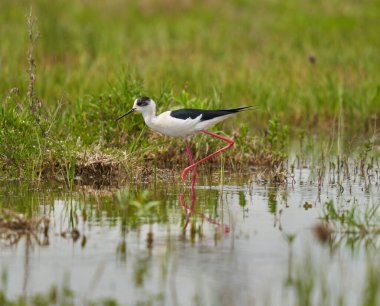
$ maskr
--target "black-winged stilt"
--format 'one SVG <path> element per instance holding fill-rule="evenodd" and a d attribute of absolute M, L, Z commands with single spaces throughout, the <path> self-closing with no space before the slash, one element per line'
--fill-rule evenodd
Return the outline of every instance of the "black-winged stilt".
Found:
<path fill-rule="evenodd" d="M 134 102 L 133 108 L 123 115 L 116 119 L 116 121 L 135 111 L 138 111 L 142 113 L 145 123 L 153 130 L 165 135 L 184 138 L 190 165 L 183 170 L 182 176 L 182 180 L 185 180 L 188 171 L 193 170 L 193 183 L 194 185 L 196 174 L 196 166 L 210 158 L 228 149 L 234 144 L 233 140 L 205 130 L 239 112 L 250 108 L 251 106 L 225 110 L 212 110 L 190 109 L 182 109 L 164 112 L 157 116 L 156 113 L 156 105 L 154 101 L 148 97 L 138 97 Z M 228 145 L 222 148 L 200 160 L 194 163 L 190 149 L 188 138 L 191 135 L 200 132 L 204 133 L 228 142 Z"/>

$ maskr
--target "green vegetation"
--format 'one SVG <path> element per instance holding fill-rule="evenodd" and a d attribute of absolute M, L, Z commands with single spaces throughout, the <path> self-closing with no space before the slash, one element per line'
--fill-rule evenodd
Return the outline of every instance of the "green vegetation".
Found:
<path fill-rule="evenodd" d="M 287 155 L 286 141 L 275 137 L 287 137 L 287 133 L 271 134 L 272 130 L 288 125 L 292 134 L 299 129 L 326 132 L 336 140 L 354 139 L 350 132 L 376 134 L 379 118 L 380 95 L 378 22 L 380 15 L 380 6 L 377 2 L 337 1 L 320 0 L 311 2 L 289 1 L 202 1 L 96 1 L 17 1 L 5 0 L 0 2 L 0 63 L 2 72 L 0 76 L 0 176 L 23 177 L 34 180 L 42 177 L 53 176 L 63 178 L 71 187 L 76 175 L 107 176 L 123 171 L 127 173 L 144 158 L 161 167 L 185 162 L 177 156 L 183 145 L 182 140 L 170 140 L 173 145 L 167 149 L 168 140 L 145 129 L 140 116 L 132 116 L 116 125 L 114 119 L 128 109 L 136 96 L 149 95 L 158 102 L 160 110 L 185 106 L 212 108 L 257 105 L 258 111 L 242 113 L 237 121 L 225 123 L 227 134 L 235 134 L 237 145 L 229 156 L 230 166 L 242 163 L 280 165 Z M 219 145 L 197 135 L 197 151 L 201 156 Z"/>
<path fill-rule="evenodd" d="M 380 204 L 369 204 L 364 207 L 355 203 L 338 204 L 330 200 L 324 204 L 324 208 L 322 218 L 325 223 L 325 230 L 329 232 L 330 242 L 338 245 L 343 242 L 345 242 L 353 248 L 357 244 L 363 242 L 368 246 L 377 246 L 378 244 L 380 231 L 379 220 L 380 217 L 379 212 Z"/>

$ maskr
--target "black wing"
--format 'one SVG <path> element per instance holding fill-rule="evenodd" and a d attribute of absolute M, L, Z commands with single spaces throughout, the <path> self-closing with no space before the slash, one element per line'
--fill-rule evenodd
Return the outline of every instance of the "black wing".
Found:
<path fill-rule="evenodd" d="M 211 110 L 189 109 L 181 109 L 173 111 L 171 111 L 170 116 L 178 119 L 182 119 L 185 120 L 189 118 L 194 119 L 201 115 L 202 115 L 201 120 L 202 121 L 210 120 L 218 117 L 233 114 L 247 109 L 251 107 L 249 106 L 247 107 L 243 107 L 234 109 L 224 110 Z"/>

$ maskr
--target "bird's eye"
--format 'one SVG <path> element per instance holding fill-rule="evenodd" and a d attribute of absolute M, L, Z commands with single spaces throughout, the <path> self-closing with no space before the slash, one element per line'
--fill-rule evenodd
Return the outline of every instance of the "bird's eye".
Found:
<path fill-rule="evenodd" d="M 150 98 L 146 97 L 141 97 L 138 99 L 136 104 L 141 107 L 147 106 L 149 104 Z"/>
<path fill-rule="evenodd" d="M 136 105 L 143 107 L 141 106 L 145 106 L 148 104 L 146 102 L 140 101 L 136 103 L 138 104 Z"/>

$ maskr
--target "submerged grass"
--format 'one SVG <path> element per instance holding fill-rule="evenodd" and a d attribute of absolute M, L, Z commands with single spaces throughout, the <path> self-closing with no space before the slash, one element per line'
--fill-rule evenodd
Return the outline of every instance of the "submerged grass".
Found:
<path fill-rule="evenodd" d="M 380 279 L 379 277 L 380 267 L 378 263 L 378 258 L 376 254 L 369 254 L 362 278 L 359 288 L 353 298 L 350 292 L 346 292 L 341 284 L 334 283 L 329 276 L 332 272 L 327 269 L 322 269 L 316 262 L 311 254 L 309 254 L 297 264 L 294 270 L 294 277 L 290 283 L 287 283 L 288 288 L 294 291 L 295 302 L 291 305 L 303 306 L 322 305 L 348 305 L 377 306 L 380 302 Z M 340 273 L 345 274 L 341 267 L 334 273 Z M 329 263 L 324 266 L 329 266 Z M 334 271 L 337 268 L 333 267 Z"/>
<path fill-rule="evenodd" d="M 380 267 L 378 263 L 378 254 L 367 254 L 365 267 L 361 273 L 354 276 L 358 281 L 355 285 L 355 293 L 346 290 L 344 282 L 339 284 L 330 276 L 334 273 L 347 276 L 344 266 L 336 266 L 332 263 L 319 263 L 310 252 L 300 259 L 290 269 L 292 276 L 284 281 L 282 289 L 281 305 L 310 306 L 322 305 L 327 306 L 339 305 L 344 306 L 348 305 L 367 306 L 378 306 L 380 302 Z M 115 298 L 104 298 L 92 299 L 85 295 L 79 293 L 69 285 L 66 278 L 60 286 L 53 285 L 46 292 L 36 293 L 29 295 L 24 294 L 17 297 L 10 297 L 8 293 L 8 272 L 3 269 L 0 288 L 0 304 L 6 306 L 46 306 L 51 305 L 72 306 L 77 305 L 104 306 L 131 305 L 118 302 Z M 166 290 L 155 294 L 147 294 L 132 305 L 152 305 L 169 301 L 172 296 Z M 238 302 L 242 299 L 230 290 L 227 303 L 220 300 L 221 296 L 225 297 L 225 288 L 218 289 L 214 292 L 210 303 L 225 305 Z M 147 263 L 145 259 L 141 259 L 136 268 L 136 284 L 143 284 L 146 276 Z M 202 301 L 203 290 L 197 288 L 197 300 L 201 300 L 200 305 L 209 305 Z M 269 300 L 263 301 L 254 298 L 255 303 L 261 302 L 265 305 L 276 305 Z M 172 275 L 163 273 L 163 279 L 168 280 Z"/>
<path fill-rule="evenodd" d="M 8 296 L 7 289 L 7 279 L 8 277 L 7 272 L 4 272 L 2 276 L 2 282 L 0 290 L 0 305 L 5 306 L 49 306 L 53 305 L 68 306 L 80 305 L 97 306 L 115 306 L 120 305 L 113 299 L 102 299 L 99 301 L 90 301 L 88 300 L 80 302 L 78 301 L 79 299 L 75 294 L 68 284 L 67 280 L 64 280 L 62 286 L 58 287 L 54 285 L 46 292 L 42 293 L 38 293 L 31 295 L 25 294 L 16 298 L 12 298 Z"/>

